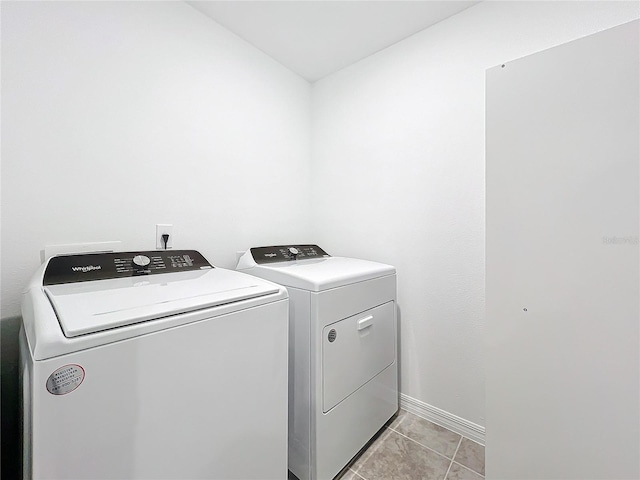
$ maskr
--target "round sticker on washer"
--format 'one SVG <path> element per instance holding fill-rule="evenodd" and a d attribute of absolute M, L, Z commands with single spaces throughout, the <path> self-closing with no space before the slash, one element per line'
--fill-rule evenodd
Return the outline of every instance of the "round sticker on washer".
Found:
<path fill-rule="evenodd" d="M 83 381 L 85 376 L 85 371 L 81 366 L 74 364 L 69 364 L 55 370 L 49 377 L 46 383 L 46 388 L 51 394 L 58 395 L 63 395 L 71 392 L 77 388 Z"/>
<path fill-rule="evenodd" d="M 335 341 L 337 336 L 337 333 L 335 329 L 331 329 L 329 332 L 328 337 L 329 342 L 331 342 L 331 343 Z"/>

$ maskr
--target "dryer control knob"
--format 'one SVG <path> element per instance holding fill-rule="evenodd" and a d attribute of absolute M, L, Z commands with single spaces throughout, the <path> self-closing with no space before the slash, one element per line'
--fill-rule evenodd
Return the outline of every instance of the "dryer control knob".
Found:
<path fill-rule="evenodd" d="M 135 255 L 133 259 L 133 264 L 140 267 L 145 267 L 149 265 L 150 263 L 150 258 L 144 255 Z"/>
<path fill-rule="evenodd" d="M 297 248 L 293 247 L 289 247 L 288 250 L 289 252 L 293 257 L 295 259 L 299 253 L 299 251 Z"/>

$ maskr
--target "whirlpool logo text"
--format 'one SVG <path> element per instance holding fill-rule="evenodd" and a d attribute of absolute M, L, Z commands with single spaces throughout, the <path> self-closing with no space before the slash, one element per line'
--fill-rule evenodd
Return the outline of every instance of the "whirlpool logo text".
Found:
<path fill-rule="evenodd" d="M 91 271 L 97 270 L 101 270 L 101 266 L 99 265 L 97 266 L 91 265 L 87 266 L 78 266 L 72 267 L 72 271 L 77 272 L 81 272 L 85 273 Z"/>

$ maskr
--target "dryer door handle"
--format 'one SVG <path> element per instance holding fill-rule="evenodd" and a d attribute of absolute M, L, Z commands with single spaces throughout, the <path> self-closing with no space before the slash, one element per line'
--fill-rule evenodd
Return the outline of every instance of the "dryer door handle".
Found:
<path fill-rule="evenodd" d="M 357 324 L 357 328 L 358 330 L 362 330 L 369 327 L 373 325 L 373 321 L 374 317 L 373 315 L 370 315 L 366 317 L 359 320 L 358 320 Z"/>

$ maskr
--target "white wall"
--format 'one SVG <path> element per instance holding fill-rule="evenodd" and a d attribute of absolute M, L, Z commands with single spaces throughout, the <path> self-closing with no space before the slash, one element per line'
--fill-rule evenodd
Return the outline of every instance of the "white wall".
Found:
<path fill-rule="evenodd" d="M 40 261 L 40 250 L 47 244 L 121 240 L 125 249 L 155 249 L 155 223 L 173 223 L 176 248 L 197 248 L 219 267 L 234 267 L 235 251 L 257 245 L 309 240 L 309 125 L 310 87 L 307 82 L 182 2 L 2 2 L 2 318 L 19 313 L 20 292 Z"/>
<path fill-rule="evenodd" d="M 401 389 L 404 394 L 483 426 L 484 422 L 484 221 L 484 149 L 485 69 L 640 17 L 639 2 L 484 2 L 314 84 L 312 94 L 312 174 L 315 240 L 331 254 L 360 256 L 397 265 L 401 319 Z"/>

